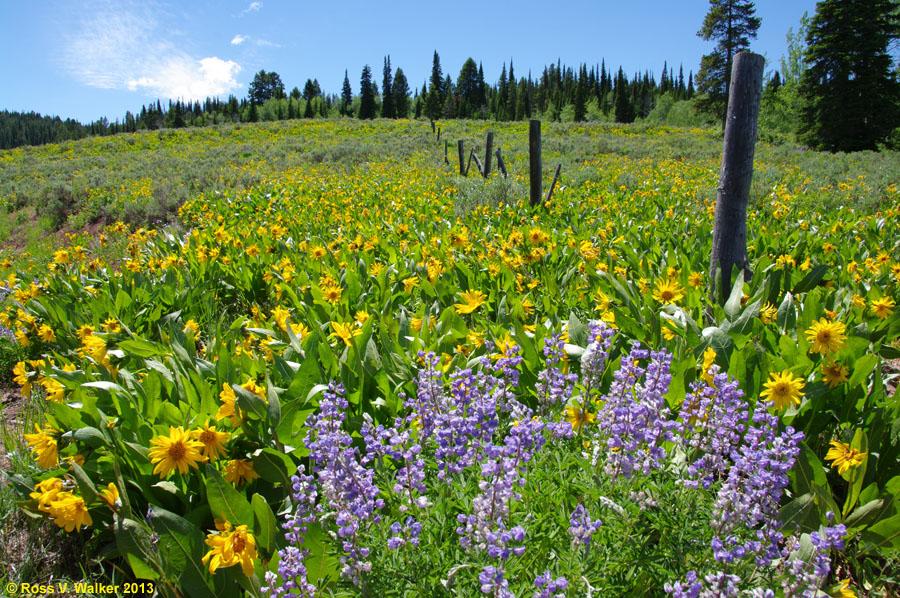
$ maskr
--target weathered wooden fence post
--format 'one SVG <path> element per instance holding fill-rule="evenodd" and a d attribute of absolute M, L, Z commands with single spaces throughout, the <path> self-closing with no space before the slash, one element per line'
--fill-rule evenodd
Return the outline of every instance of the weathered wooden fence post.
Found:
<path fill-rule="evenodd" d="M 507 178 L 507 173 L 504 161 L 501 153 L 501 149 L 498 147 L 496 153 L 498 169 L 504 178 Z"/>
<path fill-rule="evenodd" d="M 437 139 L 438 143 L 440 141 L 441 133 L 441 128 L 439 125 L 437 128 Z"/>
<path fill-rule="evenodd" d="M 444 163 L 449 166 L 448 153 L 448 149 L 449 141 L 445 139 L 445 141 Z"/>
<path fill-rule="evenodd" d="M 432 132 L 434 135 L 435 131 L 435 122 L 432 118 L 430 121 Z"/>
<path fill-rule="evenodd" d="M 464 140 L 458 140 L 458 147 L 459 169 L 461 175 L 466 176 L 467 172 L 466 173 L 467 168 L 464 166 Z"/>
<path fill-rule="evenodd" d="M 474 148 L 473 148 L 470 155 L 475 162 L 480 174 L 485 178 L 487 178 L 486 176 L 484 167 L 481 162 L 478 156 L 475 152 Z"/>
<path fill-rule="evenodd" d="M 556 184 L 561 171 L 561 163 L 557 165 L 555 172 L 545 203 L 546 204 L 550 202 Z"/>
<path fill-rule="evenodd" d="M 487 134 L 485 159 L 483 173 L 483 178 L 488 178 L 491 168 L 491 163 L 493 148 L 493 139 L 494 135 L 493 132 L 488 132 Z"/>
<path fill-rule="evenodd" d="M 541 147 L 541 120 L 529 120 L 529 162 L 530 184 L 530 204 L 532 208 L 536 206 L 542 201 L 542 170 Z"/>
<path fill-rule="evenodd" d="M 730 292 L 732 271 L 735 266 L 744 272 L 744 280 L 749 280 L 751 276 L 747 247 L 746 215 L 753 172 L 753 163 L 764 63 L 762 56 L 748 52 L 740 52 L 734 57 L 725 131 L 721 168 L 717 196 L 709 274 L 712 284 L 713 299 L 716 301 L 717 271 L 721 272 L 721 295 L 723 302 Z"/>

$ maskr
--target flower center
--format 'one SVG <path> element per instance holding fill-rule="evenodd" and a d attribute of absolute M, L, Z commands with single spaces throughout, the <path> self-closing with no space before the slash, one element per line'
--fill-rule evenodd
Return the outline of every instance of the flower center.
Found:
<path fill-rule="evenodd" d="M 186 448 L 183 442 L 177 442 L 170 445 L 168 452 L 168 457 L 174 461 L 179 461 L 183 459 L 186 453 Z"/>

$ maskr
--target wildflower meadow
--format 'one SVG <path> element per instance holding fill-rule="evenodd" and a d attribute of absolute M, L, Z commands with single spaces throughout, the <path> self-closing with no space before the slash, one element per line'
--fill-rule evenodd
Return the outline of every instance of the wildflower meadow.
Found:
<path fill-rule="evenodd" d="M 502 147 L 510 176 L 462 177 L 427 123 L 335 120 L 131 135 L 0 152 L 0 166 L 19 203 L 5 206 L 8 221 L 27 212 L 29 177 L 52 177 L 60 154 L 70 154 L 87 166 L 77 205 L 61 213 L 74 231 L 0 251 L 0 353 L 25 414 L 4 424 L 3 492 L 17 510 L 79 543 L 87 577 L 161 596 L 397 596 L 588 597 L 611 596 L 891 596 L 900 589 L 900 397 L 896 394 L 900 331 L 900 247 L 897 172 L 890 160 L 808 152 L 786 142 L 758 142 L 748 223 L 751 274 L 717 290 L 708 273 L 721 143 L 719 131 L 645 126 L 545 125 L 545 164 L 564 165 L 551 201 L 530 209 L 527 194 L 527 123 L 442 122 L 443 134 L 477 148 L 488 129 Z M 156 179 L 143 159 L 129 162 L 129 147 L 160 146 Z M 177 189 L 178 211 L 159 216 L 159 188 Z M 7 570 L 0 582 L 42 583 Z"/>

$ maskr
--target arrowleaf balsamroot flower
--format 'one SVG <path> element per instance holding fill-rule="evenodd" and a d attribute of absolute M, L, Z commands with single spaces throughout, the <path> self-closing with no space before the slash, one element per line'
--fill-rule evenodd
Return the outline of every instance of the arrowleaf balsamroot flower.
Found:
<path fill-rule="evenodd" d="M 830 362 L 823 365 L 822 371 L 826 381 L 830 388 L 835 388 L 840 384 L 847 381 L 849 371 L 847 367 L 838 362 Z"/>
<path fill-rule="evenodd" d="M 660 303 L 667 304 L 675 304 L 684 297 L 684 290 L 676 280 L 670 278 L 668 279 L 661 279 L 656 282 L 652 297 Z"/>
<path fill-rule="evenodd" d="M 210 573 L 214 574 L 218 568 L 240 564 L 244 574 L 248 577 L 252 576 L 254 571 L 253 561 L 258 558 L 255 538 L 248 530 L 248 525 L 241 525 L 235 528 L 228 522 L 222 522 L 216 521 L 217 532 L 208 533 L 205 543 L 211 548 L 202 558 L 203 565 L 208 563 Z"/>
<path fill-rule="evenodd" d="M 210 426 L 207 421 L 200 429 L 191 431 L 192 438 L 203 444 L 200 450 L 203 457 L 209 460 L 225 456 L 225 448 L 224 444 L 230 439 L 230 432 L 221 432 L 217 431 L 215 426 Z"/>
<path fill-rule="evenodd" d="M 765 384 L 765 389 L 761 394 L 761 398 L 773 402 L 775 410 L 782 410 L 794 405 L 799 405 L 804 394 L 802 391 L 805 385 L 801 378 L 795 378 L 790 371 L 785 370 L 779 373 L 773 373 Z"/>
<path fill-rule="evenodd" d="M 78 531 L 83 526 L 92 525 L 92 520 L 85 503 L 84 499 L 68 492 L 60 492 L 56 497 L 49 505 L 49 513 L 53 518 L 56 525 L 68 532 L 75 530 Z"/>
<path fill-rule="evenodd" d="M 483 292 L 477 290 L 471 291 L 472 290 L 461 293 L 462 303 L 453 304 L 458 314 L 470 314 L 477 310 L 480 306 L 484 304 L 487 297 Z"/>
<path fill-rule="evenodd" d="M 578 404 L 574 404 L 566 407 L 566 421 L 572 425 L 574 431 L 579 432 L 585 424 L 594 423 L 596 419 L 596 414 L 589 411 L 586 405 Z"/>
<path fill-rule="evenodd" d="M 149 440 L 152 446 L 149 452 L 151 463 L 156 463 L 153 474 L 159 474 L 161 478 L 166 478 L 176 467 L 181 474 L 186 474 L 190 467 L 198 468 L 197 462 L 203 462 L 207 460 L 200 452 L 203 447 L 202 443 L 194 439 L 191 433 L 186 431 L 181 427 L 176 428 L 170 425 L 170 432 L 168 436 L 161 435 Z"/>
<path fill-rule="evenodd" d="M 881 319 L 885 319 L 893 313 L 893 308 L 897 306 L 891 297 L 883 297 L 873 301 L 870 308 L 872 313 Z"/>
<path fill-rule="evenodd" d="M 832 466 L 838 469 L 838 473 L 842 475 L 852 467 L 857 467 L 862 464 L 866 457 L 867 453 L 860 452 L 856 449 L 851 448 L 848 444 L 837 441 L 830 441 L 832 447 L 825 456 L 826 461 L 833 461 Z"/>
<path fill-rule="evenodd" d="M 224 469 L 225 474 L 224 479 L 229 482 L 234 483 L 237 487 L 241 487 L 246 482 L 251 481 L 260 477 L 255 471 L 252 462 L 244 459 L 232 459 L 227 462 Z"/>
<path fill-rule="evenodd" d="M 810 352 L 826 355 L 837 351 L 844 347 L 846 338 L 846 327 L 842 322 L 836 321 L 832 321 L 822 318 L 811 326 L 806 333 L 808 341 L 812 343 L 810 348 Z"/>
<path fill-rule="evenodd" d="M 51 468 L 56 466 L 58 462 L 58 448 L 56 436 L 57 432 L 49 424 L 45 424 L 42 431 L 35 423 L 36 434 L 24 434 L 24 437 L 31 449 L 39 465 L 44 468 Z"/>

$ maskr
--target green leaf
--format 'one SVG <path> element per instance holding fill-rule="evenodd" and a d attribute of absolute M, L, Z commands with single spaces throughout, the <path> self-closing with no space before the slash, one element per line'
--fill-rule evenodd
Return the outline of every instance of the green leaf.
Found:
<path fill-rule="evenodd" d="M 215 468 L 207 463 L 206 468 L 207 479 L 206 483 L 207 499 L 213 516 L 218 519 L 223 518 L 235 526 L 243 524 L 251 526 L 253 522 L 253 514 L 251 506 L 243 494 L 239 493 L 230 483 L 225 481 Z"/>
<path fill-rule="evenodd" d="M 75 430 L 73 436 L 76 441 L 81 442 L 90 447 L 94 448 L 107 445 L 107 439 L 100 430 L 94 427 L 89 426 Z"/>
<path fill-rule="evenodd" d="M 71 462 L 72 471 L 78 485 L 81 495 L 85 502 L 89 504 L 93 502 L 97 499 L 97 492 L 94 484 L 90 478 L 82 468 L 77 463 Z"/>
<path fill-rule="evenodd" d="M 849 479 L 850 485 L 843 511 L 845 517 L 855 505 L 862 488 L 869 459 L 868 454 L 857 467 L 851 467 L 849 471 L 845 472 Z M 855 449 L 861 453 L 868 453 L 868 438 L 866 432 L 861 428 L 857 428 L 850 445 L 851 449 Z"/>
<path fill-rule="evenodd" d="M 878 363 L 879 359 L 877 355 L 871 354 L 865 354 L 854 362 L 853 370 L 849 382 L 850 388 L 862 385 L 864 386 L 869 375 Z"/>
<path fill-rule="evenodd" d="M 816 512 L 816 506 L 813 493 L 806 493 L 801 495 L 779 509 L 779 519 L 782 523 L 781 530 L 787 533 L 793 533 L 798 528 L 804 532 L 816 531 L 819 527 L 819 518 Z"/>
<path fill-rule="evenodd" d="M 828 266 L 820 264 L 812 268 L 801 281 L 797 283 L 792 291 L 794 295 L 810 291 L 818 285 L 828 271 Z"/>
<path fill-rule="evenodd" d="M 271 448 L 265 448 L 253 457 L 253 466 L 255 471 L 259 474 L 261 478 L 277 486 L 280 485 L 284 488 L 291 488 L 291 483 L 290 476 L 296 473 L 297 466 L 290 457 L 281 452 Z"/>
<path fill-rule="evenodd" d="M 741 268 L 738 272 L 728 299 L 725 304 L 724 308 L 726 316 L 729 320 L 733 321 L 740 311 L 741 305 L 741 300 L 743 297 L 744 272 Z"/>
<path fill-rule="evenodd" d="M 860 547 L 863 552 L 889 552 L 900 549 L 900 513 L 887 519 L 880 521 L 862 532 L 860 536 Z"/>
<path fill-rule="evenodd" d="M 777 312 L 776 321 L 779 328 L 784 332 L 789 329 L 793 329 L 796 323 L 796 312 L 792 295 L 789 291 L 785 296 L 780 305 Z"/>
<path fill-rule="evenodd" d="M 116 546 L 119 552 L 125 556 L 136 578 L 154 580 L 160 578 L 157 570 L 150 566 L 148 562 L 152 554 L 150 535 L 146 529 L 139 522 L 126 518 L 116 520 L 115 532 Z"/>
<path fill-rule="evenodd" d="M 267 374 L 266 379 L 266 384 L 268 401 L 267 410 L 267 416 L 272 430 L 274 431 L 278 429 L 282 417 L 281 406 L 277 393 Z"/>
<path fill-rule="evenodd" d="M 131 340 L 124 340 L 117 343 L 118 348 L 122 350 L 127 354 L 136 356 L 142 358 L 155 357 L 153 356 L 165 355 L 168 353 L 165 348 L 145 340 L 135 339 Z"/>
<path fill-rule="evenodd" d="M 235 393 L 236 399 L 236 405 L 243 411 L 256 414 L 261 419 L 266 419 L 268 415 L 268 406 L 266 402 L 256 394 L 245 389 L 241 386 L 237 384 L 231 384 L 232 388 Z"/>
<path fill-rule="evenodd" d="M 821 462 L 818 457 L 804 441 L 801 445 L 801 450 L 798 456 L 796 466 L 789 474 L 793 479 L 793 487 L 795 495 L 800 495 L 812 492 L 812 487 L 814 483 L 823 488 L 828 488 L 827 476 Z"/>
<path fill-rule="evenodd" d="M 260 547 L 265 551 L 270 554 L 274 552 L 278 532 L 278 524 L 274 514 L 268 503 L 263 497 L 258 494 L 254 494 L 251 501 L 254 514 L 254 535 Z"/>
<path fill-rule="evenodd" d="M 216 598 L 218 594 L 202 561 L 205 545 L 202 531 L 185 519 L 153 504 L 151 508 L 152 516 L 152 524 L 159 533 L 159 552 L 165 555 L 165 569 L 172 578 L 177 578 L 180 585 L 189 596 Z"/>
<path fill-rule="evenodd" d="M 107 381 L 93 381 L 81 384 L 82 387 L 98 388 L 110 392 L 127 392 L 122 387 L 115 383 Z"/>
<path fill-rule="evenodd" d="M 588 324 L 581 322 L 574 311 L 570 313 L 567 326 L 569 342 L 583 347 L 587 345 L 588 338 L 590 330 Z"/>

